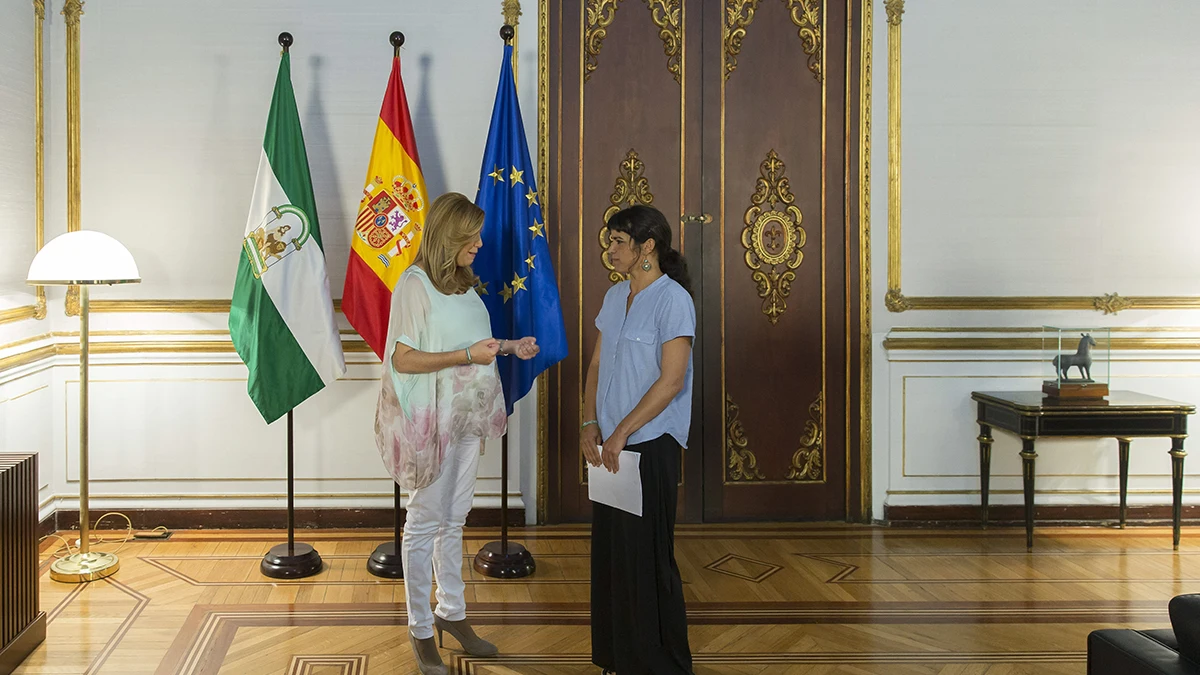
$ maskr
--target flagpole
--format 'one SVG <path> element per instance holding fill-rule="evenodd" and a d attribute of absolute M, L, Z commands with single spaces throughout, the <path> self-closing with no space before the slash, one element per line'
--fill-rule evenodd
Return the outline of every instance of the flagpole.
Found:
<path fill-rule="evenodd" d="M 508 542 L 508 504 L 509 440 L 507 429 L 501 441 L 502 467 L 501 521 L 501 538 L 499 542 L 494 541 L 484 545 L 475 557 L 473 566 L 476 571 L 487 577 L 508 579 L 526 577 L 532 575 L 536 569 L 535 561 L 529 551 L 521 544 Z M 506 45 L 511 45 L 516 32 L 513 26 L 506 24 L 500 29 L 500 34 Z"/>
<path fill-rule="evenodd" d="M 394 484 L 394 525 L 393 540 L 378 545 L 368 560 L 367 569 L 373 576 L 392 579 L 402 579 L 404 575 L 402 556 L 402 547 L 401 490 L 398 484 Z M 400 49 L 406 40 L 403 32 L 395 31 L 389 35 L 389 41 L 393 48 L 394 59 L 399 57 Z"/>
<path fill-rule="evenodd" d="M 260 567 L 262 575 L 273 578 L 301 578 L 311 576 L 320 572 L 323 566 L 323 562 L 316 550 L 309 544 L 295 542 L 294 493 L 294 437 L 293 410 L 288 410 L 287 417 L 287 543 L 273 546 L 262 560 Z M 283 32 L 277 37 L 284 54 L 289 53 L 289 49 L 294 41 L 291 33 Z"/>

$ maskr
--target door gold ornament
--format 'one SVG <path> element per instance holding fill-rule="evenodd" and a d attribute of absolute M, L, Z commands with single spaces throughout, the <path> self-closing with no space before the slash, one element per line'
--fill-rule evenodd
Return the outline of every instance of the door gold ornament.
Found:
<path fill-rule="evenodd" d="M 648 181 L 643 174 L 645 166 L 634 149 L 630 149 L 620 164 L 618 176 L 615 180 L 613 192 L 610 196 L 610 206 L 605 212 L 603 218 L 604 223 L 608 222 L 609 218 L 623 208 L 637 204 L 652 205 L 654 197 L 650 190 Z M 626 279 L 623 274 L 616 272 L 608 256 L 609 241 L 608 229 L 605 224 L 599 231 L 598 236 L 601 249 L 601 262 L 609 272 L 609 279 L 613 284 Z"/>
<path fill-rule="evenodd" d="M 664 52 L 667 57 L 668 70 L 673 76 L 676 82 L 681 82 L 681 46 L 682 42 L 681 29 L 681 0 L 645 0 L 648 7 L 651 11 L 654 23 L 660 28 L 659 35 L 664 44 Z"/>
<path fill-rule="evenodd" d="M 808 66 L 818 82 L 822 82 L 824 76 L 822 70 L 822 42 L 821 21 L 819 5 L 824 0 L 785 0 L 791 16 L 792 21 L 799 29 L 799 37 L 801 38 L 804 52 L 809 57 Z"/>
<path fill-rule="evenodd" d="M 823 458 L 824 450 L 821 426 L 823 418 L 823 393 L 819 393 L 817 397 L 809 407 L 809 411 L 811 419 L 806 422 L 799 449 L 793 455 L 790 466 L 786 475 L 787 480 L 801 483 L 818 482 L 824 482 L 824 465 Z"/>
<path fill-rule="evenodd" d="M 1116 293 L 1106 294 L 1106 295 L 1094 298 L 1094 306 L 1097 311 L 1103 311 L 1104 314 L 1115 314 L 1121 311 L 1129 308 L 1134 304 L 1132 300 L 1120 296 Z"/>
<path fill-rule="evenodd" d="M 888 24 L 894 26 L 899 26 L 902 20 L 902 16 L 904 12 L 904 0 L 885 0 L 884 5 Z"/>
<path fill-rule="evenodd" d="M 746 29 L 754 19 L 759 0 L 727 0 L 725 11 L 725 24 L 723 32 L 724 50 L 724 76 L 727 81 L 737 66 L 736 59 L 741 50 L 742 42 L 746 35 Z"/>
<path fill-rule="evenodd" d="M 764 299 L 762 310 L 773 325 L 787 308 L 786 303 L 795 274 L 803 260 L 802 249 L 806 242 L 806 231 L 801 227 L 802 213 L 794 203 L 795 197 L 790 191 L 789 179 L 783 175 L 787 168 L 772 148 L 760 166 L 761 174 L 757 181 L 755 194 L 751 198 L 752 203 L 745 213 L 741 242 L 746 249 L 745 262 L 753 272 L 752 278 L 757 284 L 759 297 Z"/>
<path fill-rule="evenodd" d="M 584 48 L 586 56 L 584 80 L 588 80 L 598 67 L 598 57 L 604 40 L 607 35 L 607 30 L 614 20 L 619 0 L 587 0 L 585 9 L 586 15 L 586 26 L 584 40 Z"/>
<path fill-rule="evenodd" d="M 742 423 L 738 418 L 739 414 L 739 407 L 733 403 L 732 397 L 726 394 L 726 421 L 727 437 L 725 442 L 727 459 L 727 475 L 729 482 L 765 480 L 765 476 L 756 468 L 757 460 L 755 455 L 748 447 L 748 441 L 745 435 Z"/>

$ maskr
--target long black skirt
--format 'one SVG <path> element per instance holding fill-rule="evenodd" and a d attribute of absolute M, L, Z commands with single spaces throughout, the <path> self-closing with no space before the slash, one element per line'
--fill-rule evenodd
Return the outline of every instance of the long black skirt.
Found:
<path fill-rule="evenodd" d="M 627 447 L 629 451 L 641 453 L 640 470 L 643 493 L 643 517 L 594 502 L 591 548 L 591 605 L 592 661 L 596 666 L 616 671 L 618 675 L 691 675 L 692 667 L 681 578 L 674 554 L 674 532 L 681 451 L 680 446 L 670 435 Z"/>

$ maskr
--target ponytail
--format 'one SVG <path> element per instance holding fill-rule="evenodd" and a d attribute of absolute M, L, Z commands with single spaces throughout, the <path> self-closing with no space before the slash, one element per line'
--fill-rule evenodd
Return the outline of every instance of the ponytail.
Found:
<path fill-rule="evenodd" d="M 691 282 L 687 264 L 681 253 L 673 248 L 668 247 L 659 253 L 659 265 L 663 272 L 692 295 Z"/>

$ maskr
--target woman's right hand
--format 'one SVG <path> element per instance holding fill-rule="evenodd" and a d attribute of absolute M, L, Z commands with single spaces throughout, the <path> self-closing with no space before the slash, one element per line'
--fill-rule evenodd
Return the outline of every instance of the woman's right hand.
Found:
<path fill-rule="evenodd" d="M 594 424 L 590 424 L 582 429 L 580 435 L 580 444 L 583 456 L 588 463 L 593 466 L 599 467 L 601 463 L 601 452 L 600 448 L 602 441 L 598 425 Z"/>
<path fill-rule="evenodd" d="M 487 338 L 472 345 L 469 349 L 471 360 L 471 364 L 480 365 L 489 365 L 493 363 L 500 348 L 500 342 L 493 338 Z"/>

